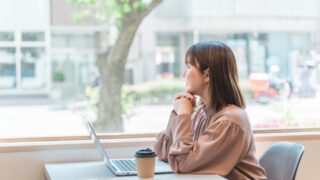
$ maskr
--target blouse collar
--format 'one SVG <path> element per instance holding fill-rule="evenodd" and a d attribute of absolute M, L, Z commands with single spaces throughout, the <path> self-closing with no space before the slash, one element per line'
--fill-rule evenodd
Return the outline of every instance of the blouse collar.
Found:
<path fill-rule="evenodd" d="M 215 112 L 213 108 L 204 104 L 203 105 L 203 110 L 204 110 L 207 117 L 211 117 Z"/>

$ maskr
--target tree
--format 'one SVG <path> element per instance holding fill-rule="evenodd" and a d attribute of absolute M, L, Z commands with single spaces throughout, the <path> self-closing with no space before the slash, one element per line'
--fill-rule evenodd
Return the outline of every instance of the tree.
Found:
<path fill-rule="evenodd" d="M 143 0 L 69 0 L 70 3 L 74 5 L 79 5 L 85 7 L 84 10 L 75 14 L 76 19 L 83 19 L 87 17 L 94 17 L 109 27 L 115 27 L 117 31 L 117 36 L 115 42 L 107 49 L 103 52 L 99 54 L 96 62 L 101 78 L 98 111 L 98 122 L 107 132 L 114 131 L 123 131 L 123 124 L 121 116 L 121 92 L 124 81 L 125 63 L 126 65 L 128 53 L 136 32 L 141 22 L 162 0 L 152 0 L 148 3 Z"/>

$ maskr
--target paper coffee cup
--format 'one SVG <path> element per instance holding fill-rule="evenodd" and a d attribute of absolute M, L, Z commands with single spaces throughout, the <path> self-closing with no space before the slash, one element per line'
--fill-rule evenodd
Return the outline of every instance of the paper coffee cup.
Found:
<path fill-rule="evenodd" d="M 135 157 L 137 169 L 138 177 L 143 178 L 151 178 L 154 176 L 155 166 L 155 156 L 156 158 L 155 152 L 148 148 L 146 149 L 142 149 L 136 152 Z"/>

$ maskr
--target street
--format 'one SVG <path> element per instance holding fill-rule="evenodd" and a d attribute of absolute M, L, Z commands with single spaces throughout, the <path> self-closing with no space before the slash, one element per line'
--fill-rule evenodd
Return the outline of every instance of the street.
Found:
<path fill-rule="evenodd" d="M 96 116 L 88 110 L 79 111 L 73 109 L 72 103 L 37 103 L 26 103 L 12 104 L 1 103 L 0 108 L 0 115 L 1 119 L 0 128 L 0 138 L 34 137 L 49 136 L 60 136 L 81 135 L 89 133 L 84 125 L 83 119 L 89 117 L 92 119 Z M 320 117 L 319 98 L 313 98 L 309 99 L 292 99 L 288 102 L 280 101 L 275 101 L 268 104 L 261 104 L 252 102 L 247 105 L 247 109 L 251 123 L 254 128 L 268 128 L 291 127 L 311 127 L 320 126 Z M 124 125 L 124 129 L 126 133 L 135 133 L 158 132 L 166 128 L 169 116 L 172 109 L 172 105 L 145 105 L 134 108 L 129 114 L 125 116 Z"/>

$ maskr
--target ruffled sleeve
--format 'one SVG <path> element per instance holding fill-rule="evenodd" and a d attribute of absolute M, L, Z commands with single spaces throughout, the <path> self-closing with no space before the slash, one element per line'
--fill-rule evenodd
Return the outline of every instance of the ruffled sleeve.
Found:
<path fill-rule="evenodd" d="M 172 143 L 172 123 L 177 116 L 177 115 L 174 110 L 173 110 L 170 115 L 169 121 L 167 126 L 166 130 L 159 133 L 156 139 L 156 144 L 155 142 L 154 149 L 156 154 L 159 159 L 164 161 L 167 162 L 168 160 L 169 149 Z"/>
<path fill-rule="evenodd" d="M 162 160 L 166 162 L 168 161 L 168 155 L 169 149 L 172 143 L 172 138 L 166 135 L 165 132 L 165 131 L 162 132 L 158 134 L 156 142 L 154 146 L 155 152 L 157 156 L 160 160 Z"/>
<path fill-rule="evenodd" d="M 172 123 L 172 144 L 169 149 L 168 161 L 171 167 L 175 172 L 186 173 L 190 172 L 206 174 L 215 174 L 224 176 L 228 174 L 239 161 L 248 151 L 248 142 L 250 142 L 247 135 L 238 125 L 228 121 L 227 117 L 221 117 L 208 125 L 203 131 L 197 140 L 193 140 L 191 126 L 191 117 L 187 115 L 179 115 Z"/>

